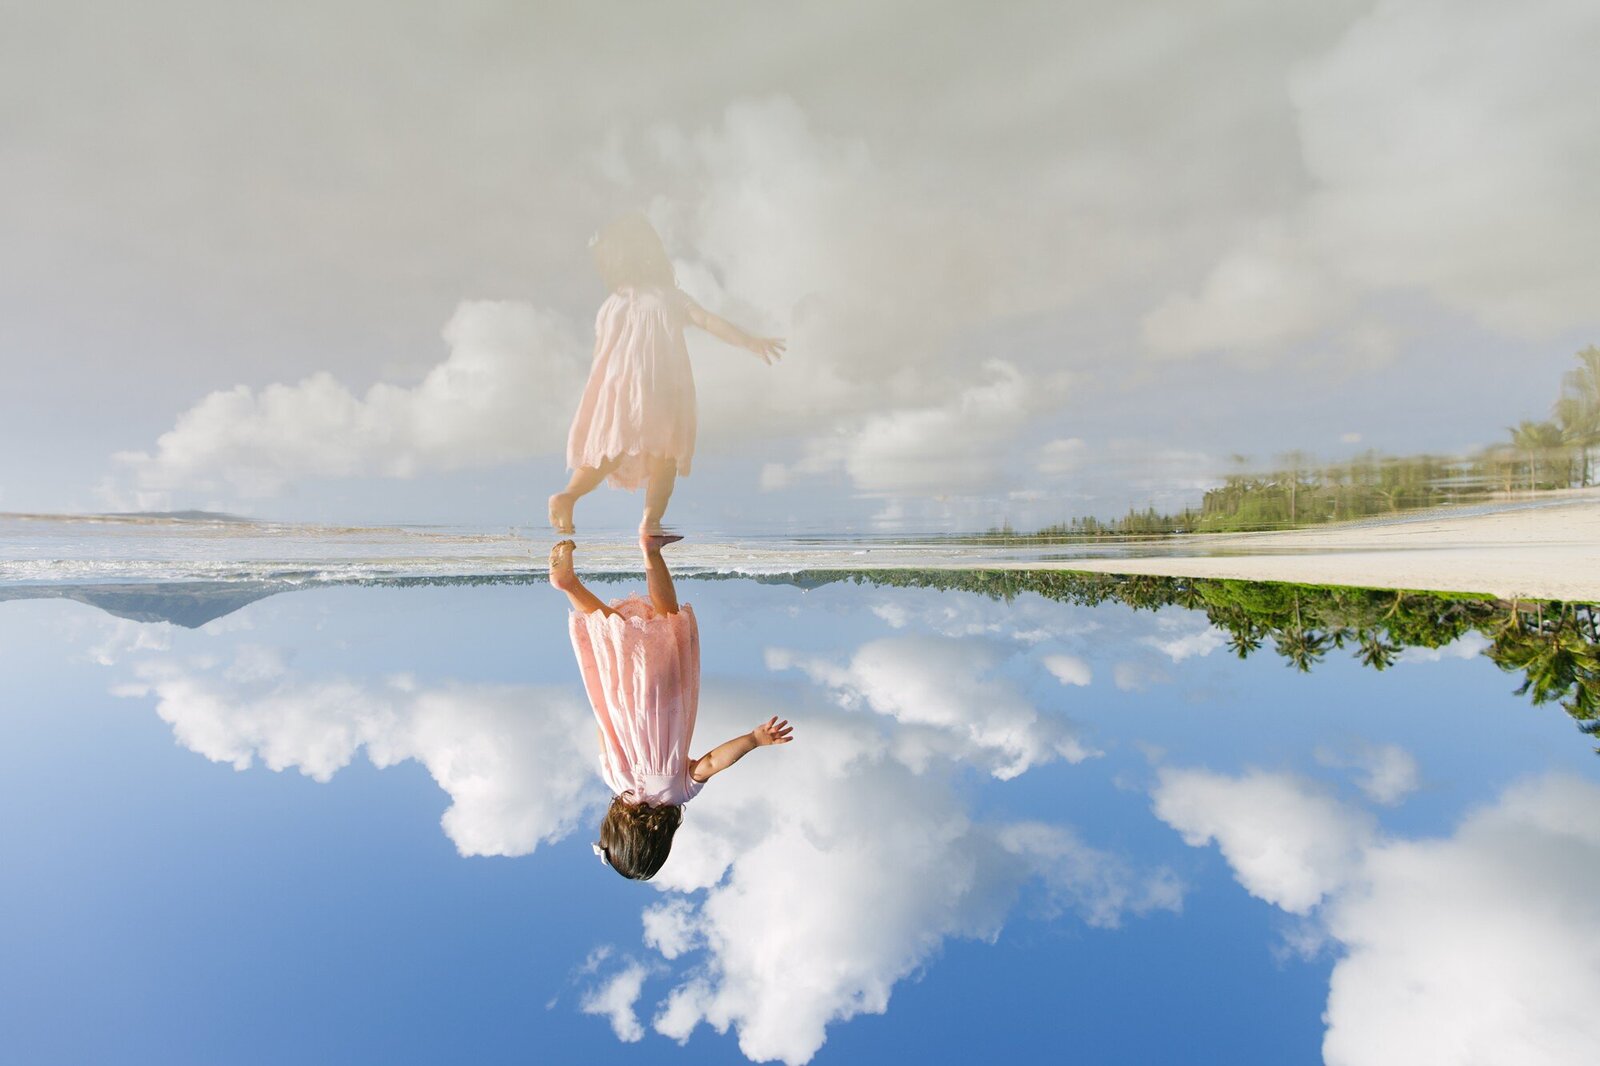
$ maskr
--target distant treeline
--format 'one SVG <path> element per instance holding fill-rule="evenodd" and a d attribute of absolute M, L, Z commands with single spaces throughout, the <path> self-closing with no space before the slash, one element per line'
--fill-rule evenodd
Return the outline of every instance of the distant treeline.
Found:
<path fill-rule="evenodd" d="M 1303 452 L 1289 452 L 1274 470 L 1228 474 L 1221 486 L 1206 492 L 1199 507 L 1172 513 L 1132 510 L 1117 519 L 1081 517 L 1047 526 L 1027 536 L 1049 538 L 1153 535 L 1200 532 L 1229 532 L 1293 527 L 1480 500 L 1495 494 L 1589 486 L 1595 481 L 1594 450 L 1600 446 L 1600 347 L 1591 346 L 1576 354 L 1579 365 L 1563 375 L 1550 420 L 1526 420 L 1508 429 L 1508 439 L 1467 458 L 1426 455 L 1393 458 L 1372 451 L 1345 462 L 1319 463 Z M 1007 525 L 990 531 L 989 536 L 1017 536 Z"/>

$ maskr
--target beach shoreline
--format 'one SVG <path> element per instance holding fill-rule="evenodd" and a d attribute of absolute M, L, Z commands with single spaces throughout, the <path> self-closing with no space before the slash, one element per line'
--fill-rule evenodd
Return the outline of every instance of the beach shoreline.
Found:
<path fill-rule="evenodd" d="M 1136 557 L 1068 559 L 1055 568 L 1100 573 L 1250 580 L 1478 594 L 1503 599 L 1524 598 L 1600 602 L 1600 495 L 1590 492 L 1542 505 L 1471 514 L 1423 513 L 1390 522 L 1361 522 L 1270 532 L 1183 535 L 1168 542 L 1176 550 L 1167 555 L 1158 549 Z"/>

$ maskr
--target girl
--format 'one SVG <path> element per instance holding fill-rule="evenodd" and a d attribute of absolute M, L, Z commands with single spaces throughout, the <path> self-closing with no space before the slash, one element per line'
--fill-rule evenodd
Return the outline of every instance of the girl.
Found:
<path fill-rule="evenodd" d="M 685 324 L 692 324 L 727 342 L 747 348 L 769 365 L 785 352 L 782 339 L 756 337 L 707 312 L 676 287 L 674 271 L 659 236 L 643 214 L 630 214 L 613 221 L 593 241 L 595 263 L 610 292 L 597 316 L 592 370 L 569 432 L 566 463 L 573 472 L 566 488 L 548 498 L 549 519 L 559 533 L 573 533 L 572 511 L 577 500 L 606 480 L 623 490 L 647 486 L 641 533 L 661 533 L 661 521 L 678 475 L 689 475 L 696 436 L 695 390 L 684 335 Z"/>
<path fill-rule="evenodd" d="M 748 733 L 726 742 L 697 759 L 689 757 L 697 710 L 699 683 L 698 627 L 690 604 L 680 606 L 660 549 L 680 536 L 641 535 L 649 599 L 635 595 L 605 605 L 579 581 L 572 562 L 573 540 L 562 541 L 552 548 L 549 567 L 551 585 L 566 593 L 573 609 L 569 622 L 571 639 L 598 726 L 601 776 L 614 794 L 594 847 L 601 859 L 625 877 L 647 881 L 666 861 L 682 817 L 681 806 L 698 793 L 705 782 L 757 747 L 790 742 L 791 726 L 775 716 Z"/>

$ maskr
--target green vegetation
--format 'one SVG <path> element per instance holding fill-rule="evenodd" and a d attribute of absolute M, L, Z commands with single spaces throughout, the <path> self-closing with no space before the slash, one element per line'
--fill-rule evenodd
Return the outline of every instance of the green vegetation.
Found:
<path fill-rule="evenodd" d="M 1124 576 L 1063 570 L 989 569 L 838 569 L 767 575 L 727 573 L 679 574 L 679 581 L 740 580 L 813 588 L 835 583 L 969 592 L 1008 602 L 1026 593 L 1085 607 L 1117 602 L 1142 611 L 1176 607 L 1204 612 L 1211 623 L 1228 633 L 1228 647 L 1242 659 L 1268 648 L 1296 670 L 1307 671 L 1336 651 L 1346 651 L 1365 666 L 1382 671 L 1394 663 L 1405 648 L 1441 648 L 1469 633 L 1479 633 L 1488 641 L 1483 653 L 1503 671 L 1522 675 L 1516 691 L 1538 705 L 1558 703 L 1586 734 L 1600 737 L 1600 604 L 1526 600 L 1504 601 L 1459 594 L 1139 575 Z M 481 584 L 542 584 L 546 577 L 536 573 L 465 578 L 370 578 L 354 584 L 386 586 Z M 586 574 L 590 583 L 641 583 L 643 573 Z"/>
<path fill-rule="evenodd" d="M 1111 521 L 1086 516 L 1046 527 L 1026 536 L 1044 539 L 1280 529 L 1481 500 L 1498 493 L 1560 489 L 1593 484 L 1596 476 L 1595 450 L 1600 447 L 1600 347 L 1590 346 L 1576 354 L 1579 365 L 1565 374 L 1549 421 L 1526 420 L 1508 429 L 1509 439 L 1464 459 L 1431 455 L 1388 457 L 1372 451 L 1345 462 L 1320 465 L 1303 452 L 1288 452 L 1275 470 L 1227 474 L 1221 486 L 1206 492 L 1200 506 L 1172 514 L 1136 510 Z M 1017 536 L 1009 527 L 989 531 L 988 538 Z"/>
<path fill-rule="evenodd" d="M 808 587 L 835 581 L 967 591 L 1009 601 L 1026 592 L 1052 600 L 1090 606 L 1112 601 L 1150 611 L 1171 605 L 1204 612 L 1212 624 L 1228 633 L 1228 647 L 1244 659 L 1268 646 L 1296 670 L 1308 671 L 1335 650 L 1346 650 L 1367 667 L 1381 671 L 1393 664 L 1406 647 L 1439 648 L 1475 631 L 1488 641 L 1484 654 L 1504 671 L 1523 675 L 1516 694 L 1528 696 L 1534 704 L 1558 703 L 1589 736 L 1600 735 L 1600 604 L 1535 601 L 1502 601 L 1436 593 L 1238 581 L 1033 570 L 888 570 L 880 571 L 819 571 L 798 575 Z M 788 583 L 792 578 L 770 577 L 757 580 Z"/>

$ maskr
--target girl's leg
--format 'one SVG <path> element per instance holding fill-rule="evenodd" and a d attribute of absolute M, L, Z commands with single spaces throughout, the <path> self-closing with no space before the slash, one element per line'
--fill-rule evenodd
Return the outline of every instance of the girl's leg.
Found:
<path fill-rule="evenodd" d="M 581 583 L 575 572 L 572 555 L 575 544 L 572 540 L 563 540 L 552 547 L 549 563 L 549 578 L 552 585 L 566 594 L 573 609 L 586 614 L 598 610 L 608 615 L 615 613 Z"/>
<path fill-rule="evenodd" d="M 648 591 L 653 606 L 659 614 L 676 614 L 679 608 L 672 579 L 661 555 L 661 548 L 666 544 L 683 539 L 675 535 L 655 535 L 641 534 L 640 543 L 644 558 Z"/>
<path fill-rule="evenodd" d="M 573 471 L 567 487 L 563 491 L 549 497 L 548 508 L 551 525 L 559 532 L 573 532 L 572 512 L 577 500 L 595 489 L 622 461 L 622 456 L 616 456 L 595 467 L 581 467 Z"/>
<path fill-rule="evenodd" d="M 650 462 L 643 517 L 640 529 L 641 535 L 662 533 L 661 521 L 674 489 L 676 477 L 676 459 L 669 457 L 651 457 Z"/>

